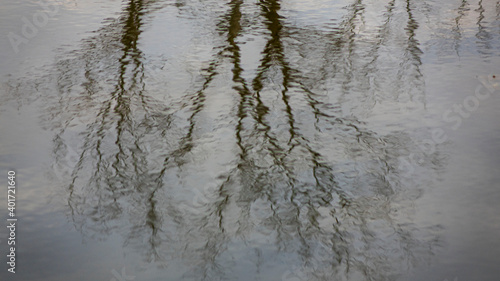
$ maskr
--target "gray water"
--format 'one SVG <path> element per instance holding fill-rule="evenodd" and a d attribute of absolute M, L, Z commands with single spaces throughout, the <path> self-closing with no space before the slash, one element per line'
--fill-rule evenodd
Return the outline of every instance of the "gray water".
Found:
<path fill-rule="evenodd" d="M 5 187 L 9 169 L 17 172 L 16 274 L 7 271 L 7 227 L 0 227 L 1 280 L 43 281 L 74 280 L 104 281 L 119 280 L 264 280 L 295 281 L 322 280 L 500 280 L 500 125 L 500 1 L 346 1 L 307 0 L 215 1 L 178 0 L 174 1 L 60 0 L 24 1 L 2 0 L 0 12 L 0 169 Z M 2 216 L 7 225 L 7 188 L 0 193 Z"/>

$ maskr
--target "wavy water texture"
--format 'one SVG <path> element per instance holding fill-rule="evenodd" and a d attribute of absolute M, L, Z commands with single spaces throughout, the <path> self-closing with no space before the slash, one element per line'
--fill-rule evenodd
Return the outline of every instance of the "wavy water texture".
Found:
<path fill-rule="evenodd" d="M 74 50 L 60 54 L 54 64 L 44 68 L 45 75 L 28 81 L 9 81 L 8 92 L 20 102 L 39 103 L 41 123 L 53 136 L 52 166 L 67 200 L 67 210 L 72 223 L 83 235 L 100 239 L 116 232 L 124 236 L 126 246 L 141 253 L 145 261 L 172 270 L 169 266 L 172 260 L 180 260 L 185 266 L 183 276 L 197 280 L 249 280 L 260 275 L 264 262 L 280 271 L 272 276 L 288 280 L 395 280 L 430 258 L 439 246 L 439 225 L 417 225 L 412 218 L 414 201 L 418 199 L 446 162 L 444 153 L 439 148 L 431 154 L 424 154 L 416 144 L 414 131 L 428 133 L 426 128 L 405 128 L 401 119 L 376 119 L 386 113 L 411 119 L 412 112 L 426 109 L 427 101 L 423 71 L 423 49 L 419 34 L 429 18 L 432 2 L 393 0 L 383 4 L 372 1 L 342 1 L 332 4 L 332 14 L 314 10 L 314 1 L 305 6 L 278 0 L 242 1 L 152 1 L 124 0 L 121 15 L 107 20 Z M 145 51 L 155 21 L 162 17 L 175 18 L 181 28 L 194 31 L 178 39 L 187 44 L 176 46 L 165 44 L 161 55 Z M 480 2 L 475 35 L 478 53 L 490 56 L 499 49 L 494 45 L 499 37 L 484 25 L 498 23 L 498 15 L 489 15 Z M 470 31 L 461 22 L 471 12 L 468 1 L 462 1 L 450 23 L 453 33 L 439 42 L 429 37 L 430 48 L 448 43 L 458 55 Z M 422 155 L 423 162 L 414 165 L 418 176 L 408 176 L 399 159 L 412 153 Z M 302 12 L 319 22 L 316 26 L 302 20 Z M 154 40 L 161 40 L 161 34 L 153 34 Z"/>

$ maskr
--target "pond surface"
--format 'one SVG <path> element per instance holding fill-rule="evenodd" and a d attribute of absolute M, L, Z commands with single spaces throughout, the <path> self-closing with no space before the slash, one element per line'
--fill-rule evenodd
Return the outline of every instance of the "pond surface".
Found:
<path fill-rule="evenodd" d="M 0 12 L 0 173 L 7 183 L 7 171 L 16 171 L 16 274 L 7 271 L 8 229 L 0 228 L 1 280 L 46 281 L 71 280 L 107 281 L 116 280 L 265 280 L 294 281 L 325 280 L 499 280 L 500 271 L 500 96 L 500 1 L 421 1 L 301 0 L 221 1 L 173 0 L 169 1 L 65 0 L 20 1 L 2 0 Z M 0 195 L 2 214 L 7 224 L 7 188 Z"/>

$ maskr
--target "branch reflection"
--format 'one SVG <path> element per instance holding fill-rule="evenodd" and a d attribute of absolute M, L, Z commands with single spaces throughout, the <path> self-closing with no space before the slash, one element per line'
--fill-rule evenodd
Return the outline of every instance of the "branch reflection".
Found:
<path fill-rule="evenodd" d="M 68 207 L 74 224 L 84 235 L 103 239 L 113 232 L 123 233 L 127 246 L 138 250 L 148 262 L 168 267 L 171 260 L 182 260 L 185 276 L 205 280 L 237 279 L 239 263 L 252 262 L 254 274 L 259 274 L 263 256 L 278 267 L 291 263 L 300 267 L 300 275 L 309 280 L 392 280 L 419 261 L 431 255 L 437 238 L 431 229 L 421 228 L 411 220 L 411 202 L 421 195 L 423 187 L 405 180 L 397 157 L 420 152 L 405 131 L 386 131 L 365 121 L 389 104 L 402 104 L 425 108 L 425 86 L 421 70 L 423 53 L 417 36 L 422 14 L 419 2 L 393 0 L 382 6 L 372 7 L 380 12 L 371 19 L 367 12 L 374 4 L 359 0 L 346 4 L 343 17 L 324 27 L 303 26 L 286 17 L 283 1 L 263 0 L 250 3 L 240 0 L 220 4 L 216 2 L 176 1 L 171 2 L 131 0 L 125 2 L 122 14 L 84 41 L 81 48 L 61 57 L 46 78 L 56 89 L 42 98 L 44 123 L 54 134 L 54 169 L 65 183 Z M 142 37 L 154 11 L 177 9 L 180 14 L 189 12 L 191 4 L 200 14 L 208 4 L 219 7 L 213 26 L 218 37 L 209 55 L 195 74 L 189 89 L 179 101 L 169 98 L 170 88 L 150 88 Z M 429 173 L 445 164 L 434 153 L 420 167 Z M 248 57 L 246 44 L 259 49 L 260 53 Z M 164 77 L 171 84 L 186 77 Z M 478 38 L 488 39 L 483 31 Z"/>

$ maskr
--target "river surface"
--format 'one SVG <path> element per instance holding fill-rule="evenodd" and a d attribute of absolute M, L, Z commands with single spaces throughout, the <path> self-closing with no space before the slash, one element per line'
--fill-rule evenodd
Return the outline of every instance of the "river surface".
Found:
<path fill-rule="evenodd" d="M 323 280 L 429 280 L 441 281 L 500 280 L 500 1 L 304 0 L 217 1 L 213 0 L 126 1 L 110 0 L 52 0 L 30 1 L 0 0 L 0 169 L 2 226 L 0 230 L 0 280 L 38 281 L 81 280 L 87 281 L 232 280 L 296 281 Z M 16 171 L 16 274 L 8 272 L 7 188 L 7 171 Z"/>

